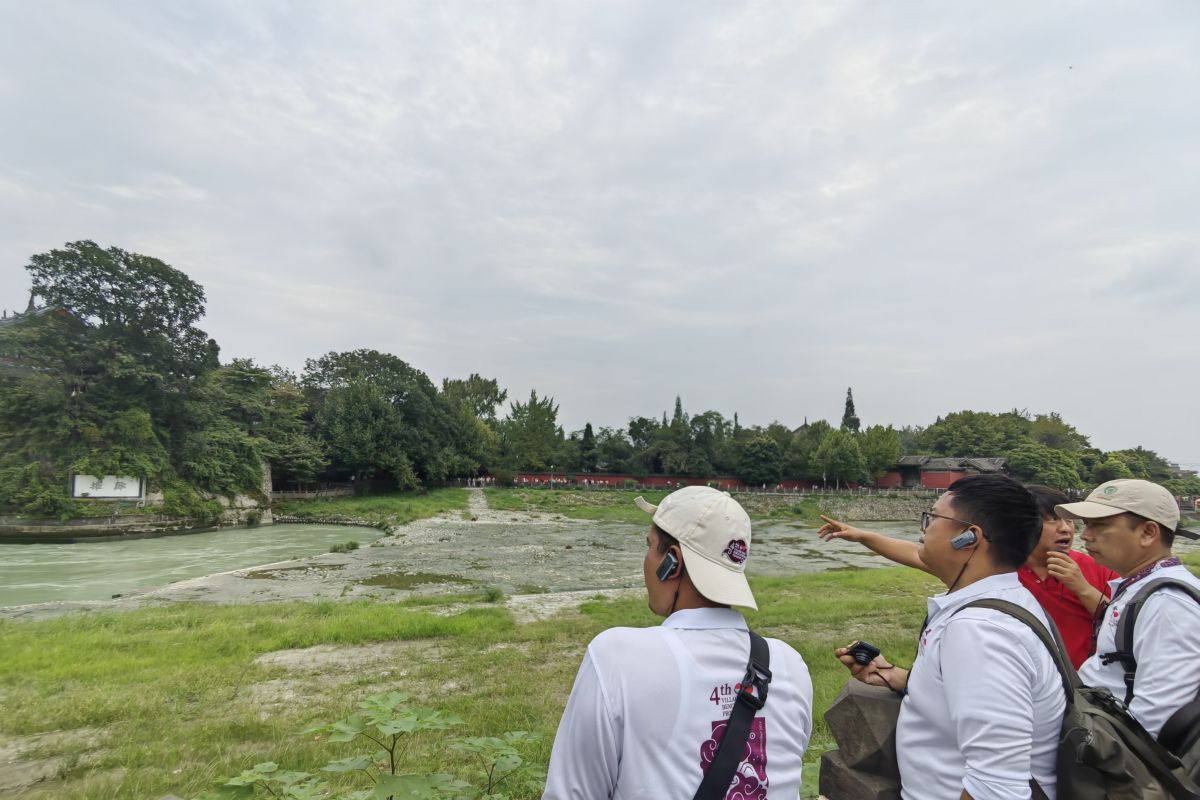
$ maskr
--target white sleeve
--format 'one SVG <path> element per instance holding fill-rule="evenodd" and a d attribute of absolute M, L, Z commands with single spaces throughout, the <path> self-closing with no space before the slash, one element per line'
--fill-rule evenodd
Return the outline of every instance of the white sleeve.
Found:
<path fill-rule="evenodd" d="M 1190 598 L 1169 589 L 1164 589 L 1148 597 L 1136 620 L 1133 651 L 1137 662 L 1133 699 L 1130 705 L 1130 712 L 1152 736 L 1157 737 L 1165 723 L 1175 711 L 1196 697 L 1200 686 L 1200 670 L 1195 669 L 1200 660 L 1200 606 Z"/>
<path fill-rule="evenodd" d="M 1034 721 L 1033 692 L 1036 669 L 1029 653 L 1012 632 L 998 624 L 976 617 L 962 617 L 948 623 L 943 634 L 941 664 L 951 721 L 956 730 L 959 749 L 966 763 L 963 787 L 974 800 L 1025 800 L 1031 796 L 1030 786 Z"/>
<path fill-rule="evenodd" d="M 582 662 L 557 732 L 551 754 L 543 800 L 610 800 L 617 781 L 622 746 L 620 721 L 612 714 L 589 648 Z"/>

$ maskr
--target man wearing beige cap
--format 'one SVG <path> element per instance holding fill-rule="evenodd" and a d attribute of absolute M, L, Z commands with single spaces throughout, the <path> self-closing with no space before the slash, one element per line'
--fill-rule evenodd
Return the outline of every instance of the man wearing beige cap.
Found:
<path fill-rule="evenodd" d="M 1056 506 L 1061 517 L 1084 520 L 1081 538 L 1088 553 L 1101 564 L 1119 573 L 1120 579 L 1112 581 L 1112 600 L 1097 610 L 1096 652 L 1079 669 L 1080 678 L 1088 685 L 1107 688 L 1117 697 L 1125 700 L 1132 714 L 1150 734 L 1158 738 L 1174 713 L 1195 699 L 1200 691 L 1200 595 L 1191 597 L 1187 585 L 1200 592 L 1200 581 L 1171 553 L 1175 536 L 1197 539 L 1197 534 L 1180 528 L 1178 503 L 1166 488 L 1145 480 L 1123 479 L 1100 484 L 1084 501 Z M 1127 611 L 1134 620 L 1129 651 L 1118 649 L 1121 621 Z M 1179 581 L 1184 586 L 1155 586 L 1164 579 Z"/>
<path fill-rule="evenodd" d="M 735 762 L 728 789 L 719 786 L 714 796 L 761 800 L 798 797 L 802 762 L 812 730 L 812 685 L 806 664 L 794 649 L 779 640 L 764 639 L 770 657 L 765 687 L 742 688 L 750 650 L 749 628 L 735 606 L 758 609 L 744 573 L 751 550 L 751 523 L 745 511 L 730 495 L 707 487 L 687 487 L 671 493 L 657 507 L 638 497 L 637 505 L 652 516 L 642 568 L 651 611 L 667 619 L 657 628 L 612 628 L 598 635 L 587 648 L 553 745 L 544 798 L 693 798 L 713 763 L 726 730 L 735 729 L 730 716 L 744 703 L 743 692 L 760 699 Z"/>

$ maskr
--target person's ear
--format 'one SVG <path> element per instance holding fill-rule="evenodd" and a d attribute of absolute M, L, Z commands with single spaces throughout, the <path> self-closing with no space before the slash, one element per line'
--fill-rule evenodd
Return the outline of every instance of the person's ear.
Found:
<path fill-rule="evenodd" d="M 680 577 L 682 570 L 682 563 L 681 554 L 677 546 L 672 545 L 663 556 L 656 570 L 656 576 L 660 582 L 667 582 Z"/>
<path fill-rule="evenodd" d="M 672 577 L 680 577 L 683 573 L 683 558 L 681 548 L 677 545 L 671 545 L 670 550 L 674 555 L 677 560 L 677 566 Z"/>

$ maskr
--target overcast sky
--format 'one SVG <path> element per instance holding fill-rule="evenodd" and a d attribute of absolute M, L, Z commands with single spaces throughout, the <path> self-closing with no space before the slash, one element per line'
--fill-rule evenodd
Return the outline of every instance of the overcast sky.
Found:
<path fill-rule="evenodd" d="M 479 371 L 524 399 L 532 388 L 556 398 L 567 430 L 669 411 L 678 393 L 690 413 L 714 408 L 747 424 L 839 418 L 849 385 L 864 423 L 920 424 L 957 409 L 1057 411 L 1104 449 L 1146 445 L 1177 461 L 1200 464 L 1200 2 L 563 2 L 64 2 L 0 3 L 0 307 L 25 307 L 28 256 L 84 237 L 164 259 L 207 289 L 205 328 L 231 357 L 301 368 L 305 358 L 358 347 L 390 351 L 439 380 Z"/>

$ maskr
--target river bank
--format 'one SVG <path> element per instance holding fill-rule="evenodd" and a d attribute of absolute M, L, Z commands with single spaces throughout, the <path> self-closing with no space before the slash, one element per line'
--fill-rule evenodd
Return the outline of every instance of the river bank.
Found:
<path fill-rule="evenodd" d="M 475 488 L 463 494 L 464 506 L 406 524 L 358 549 L 214 572 L 109 599 L 28 604 L 0 608 L 0 618 L 33 620 L 71 614 L 167 605 L 174 603 L 248 604 L 307 600 L 398 602 L 413 597 L 504 595 L 515 599 L 514 614 L 537 614 L 540 606 L 559 607 L 559 602 L 539 599 L 551 594 L 640 589 L 646 518 L 642 511 L 636 524 L 568 518 L 562 514 L 491 509 L 483 492 Z M 820 542 L 813 524 L 803 520 L 782 522 L 767 520 L 756 523 L 751 575 L 776 576 L 885 565 L 886 561 L 844 541 Z M 883 523 L 875 525 L 897 536 L 916 538 L 916 525 L 907 523 Z M 262 536 L 281 537 L 288 526 L 278 526 Z M 370 541 L 346 527 L 343 538 Z M 375 520 L 364 516 L 355 520 L 369 524 Z M 380 535 L 378 530 L 364 530 L 363 534 Z"/>
<path fill-rule="evenodd" d="M 471 492 L 466 509 L 411 523 L 371 547 L 206 576 L 103 603 L 26 606 L 0 620 L 0 701 L 9 712 L 0 718 L 0 800 L 98 800 L 116 797 L 155 800 L 168 793 L 192 799 L 221 781 L 263 760 L 308 772 L 355 751 L 296 732 L 352 714 L 357 701 L 380 691 L 407 691 L 417 704 L 457 712 L 467 723 L 456 735 L 492 736 L 514 729 L 541 735 L 528 756 L 543 765 L 583 650 L 593 635 L 613 625 L 651 625 L 658 621 L 646 610 L 640 569 L 646 525 L 591 521 L 489 508 L 482 493 Z M 830 655 L 831 649 L 862 634 L 900 663 L 908 663 L 927 596 L 939 588 L 928 575 L 904 568 L 862 569 L 886 563 L 847 542 L 822 543 L 806 522 L 756 524 L 751 582 L 763 611 L 748 614 L 751 626 L 796 646 L 811 667 L 817 708 L 826 708 L 846 679 L 844 670 Z M 449 772 L 471 780 L 474 763 L 432 738 L 418 738 L 404 758 L 405 770 Z M 805 798 L 815 797 L 818 756 L 832 742 L 818 715 L 807 763 Z M 904 523 L 883 528 L 896 535 L 916 536 L 915 525 Z M 1192 567 L 1200 566 L 1200 550 L 1183 554 Z M 534 790 L 512 792 L 520 800 L 539 796 Z"/>
<path fill-rule="evenodd" d="M 588 640 L 613 625 L 652 625 L 657 621 L 646 608 L 642 588 L 600 593 L 592 591 L 538 596 L 553 604 L 523 618 L 511 603 L 464 595 L 414 596 L 393 602 L 296 602 L 243 605 L 180 603 L 119 613 L 95 613 L 20 623 L 0 621 L 0 697 L 8 711 L 0 720 L 0 798 L 7 800 L 156 800 L 166 794 L 192 799 L 254 764 L 272 760 L 286 769 L 314 771 L 330 760 L 355 755 L 356 749 L 296 733 L 350 715 L 365 696 L 393 690 L 410 694 L 414 705 L 451 711 L 466 721 L 452 736 L 495 736 L 515 729 L 540 735 L 526 756 L 545 765 L 557 723 Z M 755 629 L 793 643 L 811 665 L 818 703 L 828 705 L 845 679 L 844 669 L 828 654 L 851 630 L 869 625 L 874 642 L 903 658 L 912 645 L 911 628 L 919 624 L 929 577 L 908 569 L 833 572 L 786 578 L 751 578 L 764 611 L 749 615 Z M 471 756 L 444 747 L 445 737 L 416 737 L 402 758 L 402 771 L 443 772 L 478 781 L 478 766 Z M 807 798 L 815 796 L 816 761 L 829 740 L 819 717 L 809 758 Z M 516 800 L 538 797 L 534 788 L 510 787 Z M 329 774 L 339 789 L 353 786 L 353 775 Z"/>

